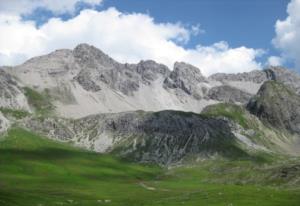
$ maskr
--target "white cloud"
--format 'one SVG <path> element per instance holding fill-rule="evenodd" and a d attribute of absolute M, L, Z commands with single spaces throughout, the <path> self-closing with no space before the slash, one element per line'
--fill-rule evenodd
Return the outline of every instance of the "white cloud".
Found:
<path fill-rule="evenodd" d="M 216 72 L 243 72 L 261 68 L 260 64 L 256 62 L 255 58 L 261 55 L 263 51 L 244 47 L 234 48 L 230 48 L 226 42 L 219 42 L 209 46 L 198 45 L 195 49 L 186 49 L 181 45 L 188 42 L 191 36 L 200 31 L 199 26 L 187 28 L 178 23 L 177 24 L 167 23 L 155 23 L 152 17 L 145 14 L 135 13 L 122 13 L 113 8 L 102 11 L 84 10 L 77 16 L 71 19 L 64 21 L 58 18 L 53 18 L 39 28 L 35 26 L 34 22 L 28 21 L 22 21 L 18 16 L 12 15 L 0 15 L 0 64 L 11 63 L 17 64 L 28 58 L 38 55 L 45 54 L 59 48 L 73 48 L 80 43 L 89 43 L 99 48 L 120 62 L 137 62 L 143 59 L 151 59 L 165 64 L 172 68 L 174 61 L 185 61 L 199 67 L 203 73 L 207 75 Z"/>
<path fill-rule="evenodd" d="M 82 2 L 90 5 L 93 6 L 100 4 L 103 0 L 0 0 L 0 12 L 4 13 L 15 14 L 29 14 L 38 8 L 44 8 L 53 12 L 57 14 L 68 13 L 73 13 L 75 9 L 77 3 L 78 3 Z"/>
<path fill-rule="evenodd" d="M 288 17 L 284 20 L 279 20 L 277 21 L 275 26 L 276 32 L 276 36 L 273 40 L 273 44 L 274 44 L 276 48 L 280 49 L 282 52 L 282 58 L 286 59 L 287 60 L 293 60 L 295 63 L 297 68 L 300 68 L 300 13 L 300 0 L 292 0 L 289 4 L 287 9 Z"/>
<path fill-rule="evenodd" d="M 260 63 L 256 62 L 255 59 L 260 56 L 264 54 L 264 51 L 259 49 L 257 50 L 250 48 L 243 47 L 235 48 L 230 48 L 227 42 L 219 42 L 209 46 L 204 46 L 198 45 L 195 50 L 188 50 L 186 56 L 183 57 L 183 61 L 189 62 L 199 67 L 204 74 L 210 74 L 218 72 L 231 73 L 245 72 L 255 70 L 261 69 Z"/>
<path fill-rule="evenodd" d="M 12 65 L 21 63 L 28 58 L 39 53 L 43 51 L 43 47 L 47 47 L 42 43 L 41 39 L 46 38 L 46 35 L 41 31 L 36 28 L 34 22 L 29 21 L 25 22 L 21 21 L 20 17 L 16 16 L 6 15 L 0 15 L 0 65 Z"/>
<path fill-rule="evenodd" d="M 270 56 L 268 59 L 268 60 L 267 64 L 271 66 L 279 66 L 283 64 L 284 60 L 282 57 L 276 56 Z"/>

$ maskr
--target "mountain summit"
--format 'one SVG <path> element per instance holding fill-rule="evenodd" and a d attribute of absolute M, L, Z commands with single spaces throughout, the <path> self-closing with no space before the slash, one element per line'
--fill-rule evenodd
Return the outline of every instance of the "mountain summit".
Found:
<path fill-rule="evenodd" d="M 164 65 L 151 60 L 142 61 L 137 64 L 123 64 L 116 61 L 100 50 L 93 46 L 86 44 L 80 44 L 73 50 L 62 49 L 43 56 L 33 58 L 21 65 L 3 70 L 1 79 L 9 74 L 19 86 L 12 85 L 7 89 L 15 95 L 11 97 L 9 104 L 2 99 L 0 104 L 15 108 L 23 108 L 30 111 L 28 104 L 22 95 L 22 91 L 18 97 L 16 91 L 23 87 L 27 87 L 46 94 L 53 104 L 57 115 L 64 117 L 78 118 L 97 113 L 121 112 L 138 110 L 153 111 L 159 111 L 169 109 L 194 112 L 199 113 L 205 106 L 222 102 L 230 102 L 244 105 L 259 89 L 263 82 L 272 79 L 276 79 L 293 88 L 299 93 L 299 76 L 285 69 L 272 67 L 265 70 L 239 74 L 215 74 L 209 77 L 203 76 L 198 68 L 183 62 L 176 62 L 172 71 Z"/>
<path fill-rule="evenodd" d="M 293 146 L 298 144 L 299 139 L 286 137 L 286 141 L 282 140 L 281 135 L 294 136 L 299 134 L 299 100 L 300 77 L 292 71 L 278 67 L 271 67 L 264 70 L 245 73 L 231 74 L 215 74 L 209 77 L 204 77 L 199 69 L 185 62 L 176 62 L 172 71 L 166 66 L 151 60 L 142 61 L 136 64 L 119 63 L 95 47 L 87 44 L 80 44 L 73 50 L 62 49 L 43 56 L 33 58 L 21 65 L 14 67 L 1 68 L 0 75 L 1 94 L 0 104 L 2 113 L 1 120 L 1 131 L 6 130 L 18 117 L 22 119 L 18 124 L 52 138 L 71 142 L 82 147 L 99 152 L 112 152 L 144 162 L 152 162 L 167 165 L 182 161 L 188 157 L 210 156 L 216 154 L 228 157 L 242 156 L 247 157 L 251 150 L 264 152 L 269 151 L 292 154 L 300 153 Z M 257 138 L 268 135 L 268 139 Z"/>

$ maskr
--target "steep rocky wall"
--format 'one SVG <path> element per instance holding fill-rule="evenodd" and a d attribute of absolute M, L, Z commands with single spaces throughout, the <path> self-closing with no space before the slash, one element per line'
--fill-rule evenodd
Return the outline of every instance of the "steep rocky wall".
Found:
<path fill-rule="evenodd" d="M 236 154 L 243 155 L 243 153 L 236 145 L 236 140 L 227 121 L 226 120 L 203 117 L 196 114 L 173 111 L 151 112 L 146 112 L 138 111 L 136 112 L 130 112 L 114 114 L 104 114 L 94 115 L 77 120 L 68 120 L 47 118 L 43 119 L 36 118 L 30 119 L 25 122 L 26 127 L 56 139 L 63 141 L 68 141 L 80 146 L 99 152 L 115 152 L 125 157 L 144 162 L 153 162 L 163 164 L 170 164 L 181 160 L 189 156 L 206 156 L 218 154 L 233 158 Z"/>
<path fill-rule="evenodd" d="M 282 83 L 275 81 L 268 81 L 261 87 L 257 95 L 251 99 L 247 106 L 248 110 L 252 113 L 257 116 L 261 119 L 275 127 L 285 129 L 293 133 L 300 134 L 300 96 L 293 90 L 287 86 Z"/>

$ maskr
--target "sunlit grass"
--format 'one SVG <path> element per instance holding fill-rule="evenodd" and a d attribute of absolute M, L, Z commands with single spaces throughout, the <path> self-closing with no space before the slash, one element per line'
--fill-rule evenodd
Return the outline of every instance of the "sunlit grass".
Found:
<path fill-rule="evenodd" d="M 113 156 L 97 154 L 44 138 L 22 129 L 15 128 L 10 130 L 5 138 L 0 140 L 0 205 L 23 206 L 45 205 L 43 206 L 58 205 L 126 205 L 130 206 L 151 205 L 258 205 L 299 205 L 300 199 L 300 190 L 295 187 L 284 188 L 279 185 L 272 185 L 273 181 L 260 181 L 269 175 L 262 170 L 258 170 L 261 166 L 254 166 L 248 161 L 232 162 L 225 160 L 205 161 L 191 167 L 179 167 L 167 170 L 153 165 L 144 165 L 131 163 Z M 244 179 L 254 180 L 242 183 Z M 256 175 L 258 181 L 254 181 Z"/>

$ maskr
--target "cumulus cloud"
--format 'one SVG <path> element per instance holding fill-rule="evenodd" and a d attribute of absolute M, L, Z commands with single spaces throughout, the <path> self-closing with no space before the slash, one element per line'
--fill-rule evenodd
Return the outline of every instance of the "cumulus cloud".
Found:
<path fill-rule="evenodd" d="M 284 60 L 282 57 L 276 56 L 271 56 L 268 58 L 267 65 L 274 66 L 279 66 L 283 64 Z"/>
<path fill-rule="evenodd" d="M 94 6 L 99 4 L 103 1 L 101 0 L 0 0 L 0 12 L 2 13 L 19 14 L 29 14 L 38 8 L 43 8 L 51 11 L 57 14 L 69 13 L 73 13 L 75 9 L 77 3 L 85 3 L 89 5 Z"/>
<path fill-rule="evenodd" d="M 255 49 L 243 47 L 234 48 L 230 48 L 227 42 L 221 41 L 209 46 L 205 46 L 199 45 L 194 49 L 190 50 L 186 50 L 186 54 L 180 57 L 182 61 L 186 61 L 191 63 L 195 65 L 201 69 L 206 76 L 210 74 L 219 72 L 226 73 L 233 73 L 244 72 L 261 69 L 261 64 L 254 59 L 263 55 L 264 51 L 260 49 Z"/>
<path fill-rule="evenodd" d="M 299 69 L 300 67 L 300 11 L 300 0 L 292 0 L 289 4 L 287 10 L 288 15 L 286 19 L 284 20 L 279 20 L 277 21 L 275 26 L 276 32 L 276 36 L 273 40 L 273 44 L 274 44 L 276 48 L 280 49 L 282 52 L 282 58 L 287 60 L 291 60 L 295 62 L 296 67 Z"/>
<path fill-rule="evenodd" d="M 78 15 L 68 20 L 64 20 L 57 18 L 52 18 L 46 23 L 38 28 L 35 26 L 34 22 L 22 20 L 19 16 L 10 14 L 4 14 L 0 16 L 0 30 L 6 32 L 0 32 L 0 64 L 16 64 L 20 63 L 26 59 L 38 55 L 45 54 L 59 48 L 73 48 L 80 43 L 89 43 L 99 48 L 120 62 L 127 62 L 134 63 L 144 59 L 151 59 L 165 64 L 172 68 L 175 61 L 184 61 L 192 64 L 200 68 L 203 73 L 207 75 L 217 72 L 243 72 L 261 68 L 261 64 L 256 61 L 256 57 L 261 56 L 263 51 L 244 47 L 232 48 L 225 42 L 220 42 L 207 46 L 199 45 L 192 49 L 186 49 L 183 45 L 189 41 L 192 35 L 198 34 L 201 30 L 199 26 L 194 26 L 187 28 L 179 23 L 156 23 L 152 17 L 148 15 L 139 13 L 123 13 L 113 8 L 104 11 L 84 10 Z"/>

